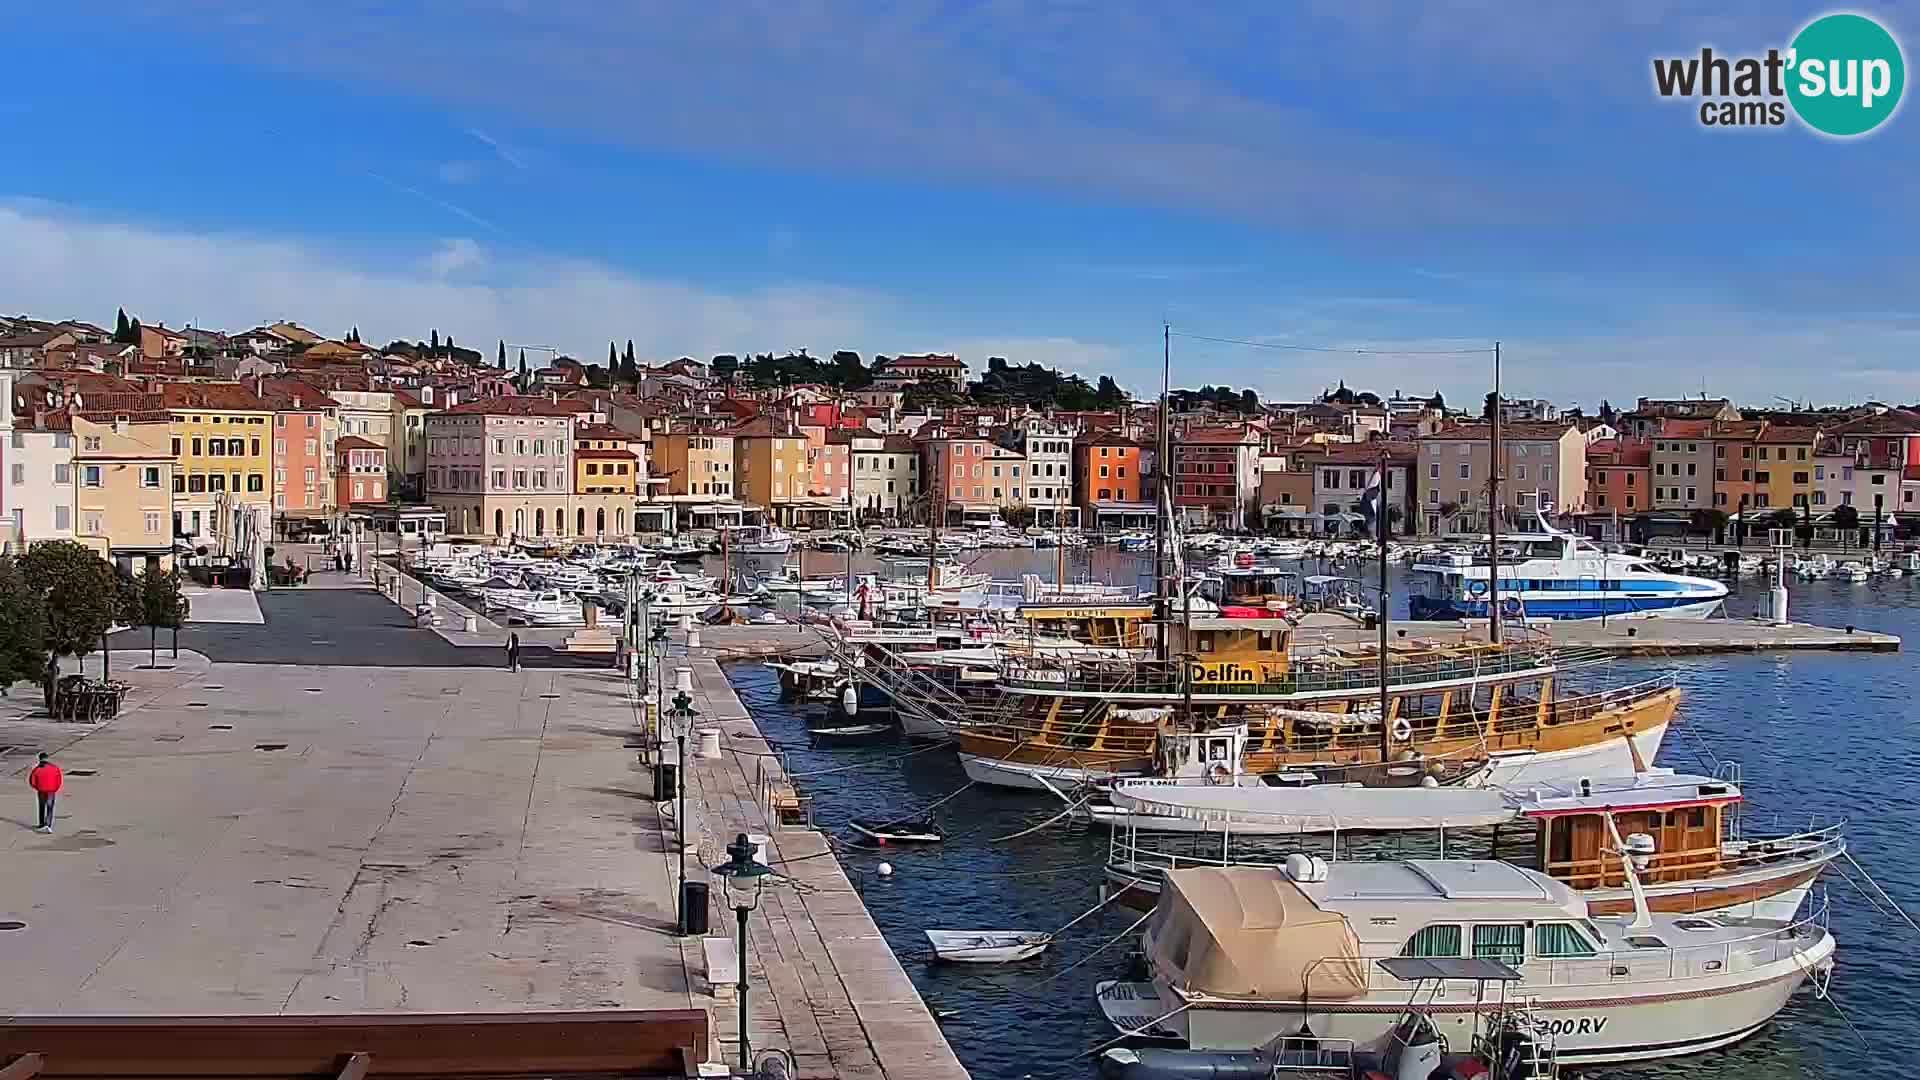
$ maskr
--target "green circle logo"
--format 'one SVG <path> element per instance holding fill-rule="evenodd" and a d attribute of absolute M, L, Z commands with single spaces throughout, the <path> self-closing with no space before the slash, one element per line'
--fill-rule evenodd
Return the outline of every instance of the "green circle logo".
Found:
<path fill-rule="evenodd" d="M 1789 69 L 1787 95 L 1799 119 L 1817 131 L 1835 137 L 1852 137 L 1874 130 L 1896 111 L 1904 88 L 1904 58 L 1898 43 L 1878 22 L 1860 15 L 1840 12 L 1818 18 L 1802 29 L 1792 42 L 1788 60 Z"/>

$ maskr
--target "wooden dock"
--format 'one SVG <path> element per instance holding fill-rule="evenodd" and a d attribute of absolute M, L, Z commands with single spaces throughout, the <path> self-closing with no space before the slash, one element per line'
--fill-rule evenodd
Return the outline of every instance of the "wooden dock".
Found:
<path fill-rule="evenodd" d="M 795 1080 L 826 1080 L 833 1077 L 897 1080 L 964 1080 L 968 1076 L 820 831 L 805 827 L 778 827 L 774 819 L 795 788 L 719 665 L 720 661 L 796 651 L 818 641 L 816 634 L 792 626 L 703 627 L 703 643 L 690 660 L 676 655 L 667 665 L 693 667 L 697 724 L 721 729 L 723 749 L 718 759 L 693 759 L 689 771 L 689 826 L 698 823 L 699 850 L 688 857 L 689 878 L 710 880 L 715 918 L 708 937 L 734 938 L 736 931 L 719 882 L 700 869 L 725 860 L 724 845 L 740 832 L 769 836 L 768 862 L 788 880 L 765 890 L 748 923 L 750 982 L 747 1025 L 753 1052 L 778 1048 L 793 1054 Z M 722 1060 L 737 1061 L 738 1019 L 730 985 L 736 975 L 731 970 L 711 973 L 713 1036 Z M 706 972 L 701 939 L 688 938 L 682 946 L 688 970 Z"/>
<path fill-rule="evenodd" d="M 1751 619 L 1676 620 L 1636 619 L 1533 621 L 1528 629 L 1548 634 L 1555 646 L 1625 656 L 1700 655 L 1784 651 L 1839 651 L 1896 652 L 1902 644 L 1898 636 L 1851 627 L 1829 627 L 1803 623 L 1778 624 Z M 1300 644 L 1363 645 L 1377 641 L 1377 633 L 1339 617 L 1310 616 L 1295 636 Z M 1392 624 L 1389 631 L 1397 640 L 1457 641 L 1486 639 L 1486 622 L 1401 622 Z"/>

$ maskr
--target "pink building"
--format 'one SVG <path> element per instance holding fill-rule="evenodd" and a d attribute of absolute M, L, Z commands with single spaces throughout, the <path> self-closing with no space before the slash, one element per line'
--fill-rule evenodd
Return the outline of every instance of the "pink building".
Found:
<path fill-rule="evenodd" d="M 566 537 L 573 498 L 573 431 L 575 408 L 543 396 L 509 396 L 465 402 L 426 418 L 428 501 L 445 512 L 452 534 L 523 538 Z"/>
<path fill-rule="evenodd" d="M 387 448 L 361 436 L 346 436 L 337 440 L 334 447 L 337 465 L 334 502 L 342 510 L 386 503 Z"/>

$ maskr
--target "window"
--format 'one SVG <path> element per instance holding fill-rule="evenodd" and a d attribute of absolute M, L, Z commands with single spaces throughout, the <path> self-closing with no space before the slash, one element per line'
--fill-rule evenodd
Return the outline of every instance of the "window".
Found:
<path fill-rule="evenodd" d="M 1441 924 L 1425 927 L 1411 937 L 1400 952 L 1402 957 L 1431 958 L 1459 957 L 1461 945 L 1461 929 L 1460 925 Z"/>
<path fill-rule="evenodd" d="M 142 468 L 141 487 L 149 489 L 159 489 L 161 485 L 161 469 L 157 466 L 147 466 Z"/>
<path fill-rule="evenodd" d="M 202 493 L 208 490 L 207 485 L 207 477 L 200 474 L 194 474 L 188 478 L 188 485 L 187 490 L 191 493 Z"/>
<path fill-rule="evenodd" d="M 1793 483 L 1798 484 L 1804 484 L 1808 483 L 1808 474 L 1803 471 L 1797 471 L 1792 474 Z"/>
<path fill-rule="evenodd" d="M 1437 481 L 1440 477 L 1440 464 L 1437 460 L 1429 463 L 1429 479 Z"/>
<path fill-rule="evenodd" d="M 1427 501 L 1429 505 L 1436 505 L 1440 502 L 1439 491 L 1436 489 L 1429 488 Z"/>
<path fill-rule="evenodd" d="M 1805 461 L 1808 457 L 1808 449 L 1804 447 L 1796 448 L 1796 460 Z"/>
<path fill-rule="evenodd" d="M 64 463 L 57 463 L 54 467 L 53 477 L 56 485 L 68 485 L 72 483 L 71 465 Z"/>
<path fill-rule="evenodd" d="M 1471 466 L 1469 462 L 1460 462 L 1458 469 L 1458 477 L 1463 480 L 1471 478 Z"/>
<path fill-rule="evenodd" d="M 1525 927 L 1521 924 L 1474 925 L 1472 934 L 1473 957 L 1498 960 L 1513 965 L 1520 965 L 1524 960 L 1525 946 Z"/>
<path fill-rule="evenodd" d="M 1816 464 L 1813 472 L 1815 481 L 1823 481 L 1825 478 L 1825 466 Z"/>
<path fill-rule="evenodd" d="M 175 435 L 171 440 L 171 452 L 177 458 L 182 452 L 182 439 Z M 196 441 L 196 453 L 198 452 L 197 443 Z"/>
<path fill-rule="evenodd" d="M 54 505 L 54 527 L 56 531 L 65 531 L 71 529 L 71 509 L 65 505 Z"/>
<path fill-rule="evenodd" d="M 1127 467 L 1123 465 L 1116 467 L 1116 478 L 1126 478 L 1127 474 Z M 1875 482 L 1879 482 L 1877 476 Z"/>
<path fill-rule="evenodd" d="M 247 491 L 251 493 L 259 493 L 264 491 L 265 485 L 265 479 L 264 474 L 255 472 L 247 474 Z"/>
<path fill-rule="evenodd" d="M 244 439 L 235 438 L 227 440 L 227 456 L 245 456 L 246 451 Z M 257 443 L 253 452 L 258 453 Z"/>
<path fill-rule="evenodd" d="M 163 527 L 163 513 L 158 511 L 146 511 L 145 516 L 145 531 L 149 534 L 159 534 Z"/>
<path fill-rule="evenodd" d="M 312 438 L 304 439 L 304 450 L 307 456 L 314 456 L 317 452 L 317 440 Z"/>
<path fill-rule="evenodd" d="M 173 492 L 178 495 L 186 492 L 186 477 L 182 474 L 176 472 L 173 477 Z"/>
<path fill-rule="evenodd" d="M 1527 466 L 1524 464 L 1518 464 L 1516 467 L 1516 479 L 1524 481 L 1527 477 Z"/>
<path fill-rule="evenodd" d="M 17 485 L 24 484 L 25 480 L 25 468 L 23 464 L 16 463 L 11 466 L 10 472 L 12 484 Z"/>
<path fill-rule="evenodd" d="M 208 490 L 211 492 L 223 492 L 227 490 L 226 475 L 219 473 L 213 473 L 207 477 Z"/>

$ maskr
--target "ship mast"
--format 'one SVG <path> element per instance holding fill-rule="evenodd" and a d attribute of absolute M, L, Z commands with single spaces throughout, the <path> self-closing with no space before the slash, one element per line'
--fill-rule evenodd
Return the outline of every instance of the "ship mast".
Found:
<path fill-rule="evenodd" d="M 1170 488 L 1171 466 L 1169 443 L 1170 371 L 1170 323 L 1163 322 L 1163 385 L 1157 412 L 1157 468 L 1160 482 L 1156 512 L 1155 547 L 1155 595 L 1159 627 L 1156 644 L 1158 661 L 1164 664 L 1169 659 L 1171 610 L 1167 602 L 1167 565 L 1172 492 Z"/>
<path fill-rule="evenodd" d="M 1390 456 L 1384 446 L 1380 453 L 1380 487 L 1376 502 L 1379 586 L 1377 608 L 1379 679 L 1379 702 L 1381 733 L 1382 767 L 1388 766 L 1392 759 L 1392 736 L 1389 716 L 1390 696 L 1389 661 L 1389 604 L 1387 547 L 1390 531 L 1387 497 Z"/>
<path fill-rule="evenodd" d="M 1490 643 L 1498 644 L 1502 641 L 1500 610 L 1500 580 L 1499 522 L 1501 507 L 1500 483 L 1502 468 L 1502 457 L 1500 440 L 1502 407 L 1500 376 L 1501 344 L 1497 340 L 1494 344 L 1494 381 L 1492 397 L 1490 440 L 1489 513 L 1490 565 L 1488 600 L 1488 627 Z"/>

